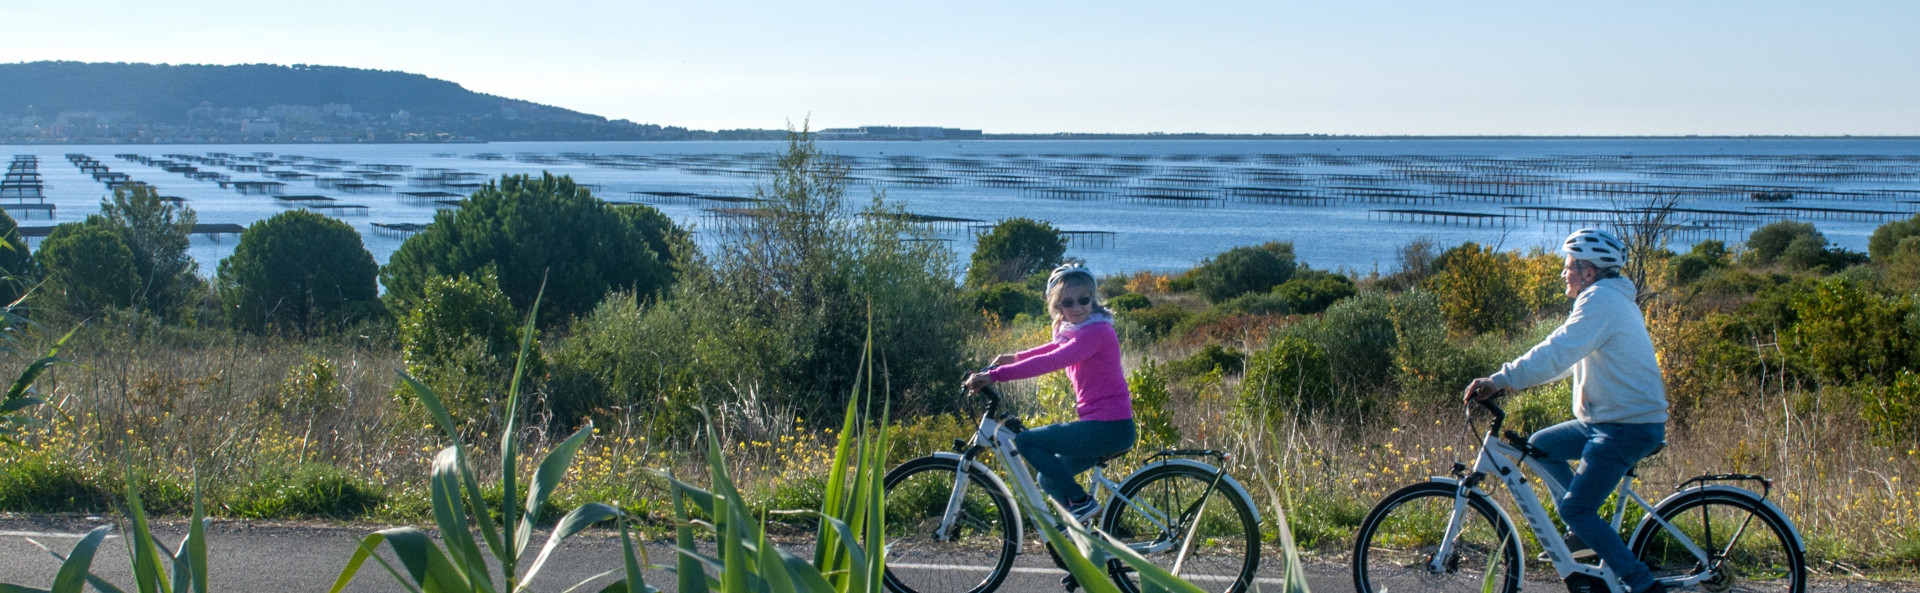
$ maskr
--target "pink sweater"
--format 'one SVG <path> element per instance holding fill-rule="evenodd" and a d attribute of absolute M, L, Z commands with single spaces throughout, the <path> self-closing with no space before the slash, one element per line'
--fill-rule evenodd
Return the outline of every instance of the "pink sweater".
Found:
<path fill-rule="evenodd" d="M 1054 341 L 1016 354 L 1017 362 L 996 368 L 989 372 L 989 377 L 997 382 L 1025 379 L 1064 369 L 1076 393 L 1076 410 L 1081 420 L 1124 420 L 1133 418 L 1130 395 L 1121 363 L 1121 352 L 1116 333 L 1111 323 L 1093 322 L 1071 330 L 1064 330 L 1056 326 Z"/>

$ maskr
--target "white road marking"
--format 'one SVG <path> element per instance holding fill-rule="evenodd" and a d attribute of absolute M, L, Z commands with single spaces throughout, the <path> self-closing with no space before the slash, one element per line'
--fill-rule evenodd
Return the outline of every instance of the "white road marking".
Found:
<path fill-rule="evenodd" d="M 987 566 L 952 565 L 906 563 L 888 563 L 887 566 L 915 570 L 943 570 L 984 572 L 992 569 Z M 1011 573 L 1025 574 L 1065 575 L 1066 571 L 1056 568 L 1012 567 Z M 1190 581 L 1213 582 L 1226 582 L 1233 578 L 1229 576 L 1201 575 L 1186 575 L 1181 578 Z M 1284 584 L 1284 580 L 1279 578 L 1256 578 L 1255 581 L 1263 584 L 1274 585 Z"/>
<path fill-rule="evenodd" d="M 86 537 L 87 533 L 68 533 L 46 532 L 18 531 L 0 531 L 0 537 L 14 537 L 12 536 L 25 537 L 58 538 L 67 538 L 78 539 Z M 120 537 L 121 536 L 109 534 L 106 538 L 111 539 Z"/>

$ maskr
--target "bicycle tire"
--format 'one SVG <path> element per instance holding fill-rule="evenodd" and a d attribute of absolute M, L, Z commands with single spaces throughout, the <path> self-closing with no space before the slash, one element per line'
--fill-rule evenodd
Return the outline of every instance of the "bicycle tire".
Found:
<path fill-rule="evenodd" d="M 1636 529 L 1629 549 L 1652 571 L 1655 578 L 1684 577 L 1711 570 L 1713 576 L 1698 586 L 1707 593 L 1742 591 L 1773 593 L 1804 593 L 1807 575 L 1803 549 L 1786 519 L 1769 506 L 1748 494 L 1725 490 L 1700 490 L 1670 499 L 1657 506 L 1654 513 L 1676 527 L 1711 555 L 1710 566 L 1705 566 L 1668 531 L 1652 520 L 1645 521 Z"/>
<path fill-rule="evenodd" d="M 906 462 L 889 471 L 884 478 L 887 561 L 883 579 L 888 590 L 897 593 L 985 593 L 998 589 L 1010 572 L 1019 547 L 1014 527 L 1018 519 L 1011 495 L 976 467 L 968 467 L 969 486 L 954 536 L 946 542 L 933 538 L 954 486 L 959 459 L 928 456 Z"/>
<path fill-rule="evenodd" d="M 1243 593 L 1253 581 L 1260 554 L 1260 533 L 1251 502 L 1221 481 L 1208 495 L 1208 486 L 1214 482 L 1213 472 L 1196 466 L 1163 464 L 1141 471 L 1119 486 L 1118 495 L 1109 499 L 1103 513 L 1102 527 L 1117 542 L 1140 550 L 1147 545 L 1166 549 L 1142 554 L 1160 566 L 1171 571 L 1190 522 L 1167 522 L 1169 529 L 1149 521 L 1147 513 L 1122 501 L 1120 495 L 1157 510 L 1200 508 L 1197 525 L 1207 540 L 1194 542 L 1178 576 L 1206 590 L 1227 593 Z M 1109 562 L 1110 577 L 1122 590 L 1135 593 L 1141 590 L 1133 570 L 1118 559 Z M 1203 496 L 1207 497 L 1204 506 L 1195 506 Z"/>
<path fill-rule="evenodd" d="M 1428 570 L 1429 562 L 1443 537 L 1454 508 L 1459 486 L 1448 482 L 1430 481 L 1404 487 L 1384 497 L 1368 514 L 1357 533 L 1352 561 L 1356 593 L 1408 593 L 1414 591 L 1458 593 L 1481 593 L 1490 590 L 1502 593 L 1515 593 L 1520 588 L 1523 568 L 1518 534 L 1484 495 L 1471 494 L 1467 501 L 1473 517 L 1464 522 L 1443 574 Z M 1492 589 L 1487 588 L 1489 577 L 1494 580 Z M 1499 546 L 1502 553 L 1490 553 Z"/>

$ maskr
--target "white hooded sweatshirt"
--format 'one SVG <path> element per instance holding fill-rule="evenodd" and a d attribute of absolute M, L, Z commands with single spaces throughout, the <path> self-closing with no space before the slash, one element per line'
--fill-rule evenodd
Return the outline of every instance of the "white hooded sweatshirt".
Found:
<path fill-rule="evenodd" d="M 1623 278 L 1601 279 L 1578 294 L 1568 320 L 1538 345 L 1491 376 L 1496 387 L 1514 391 L 1559 380 L 1571 373 L 1573 411 L 1577 419 L 1590 424 L 1613 423 L 1664 423 L 1668 417 L 1662 375 L 1643 315 L 1634 300 L 1636 290 L 1631 281 Z"/>

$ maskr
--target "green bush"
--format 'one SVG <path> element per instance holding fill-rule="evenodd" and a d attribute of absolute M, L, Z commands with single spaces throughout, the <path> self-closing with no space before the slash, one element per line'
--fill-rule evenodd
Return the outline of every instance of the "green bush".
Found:
<path fill-rule="evenodd" d="M 1037 273 L 1049 272 L 1061 263 L 1066 247 L 1066 238 L 1049 223 L 1026 218 L 1013 218 L 1001 221 L 978 239 L 968 267 L 966 282 L 967 286 L 982 287 L 1000 283 L 1018 282 Z"/>
<path fill-rule="evenodd" d="M 1246 374 L 1241 384 L 1239 400 L 1249 410 L 1263 415 L 1269 423 L 1292 416 L 1301 420 L 1320 414 L 1347 415 L 1355 411 L 1348 401 L 1336 400 L 1325 350 L 1318 344 L 1297 336 L 1283 336 L 1270 346 L 1255 352 L 1248 360 Z"/>
<path fill-rule="evenodd" d="M 1802 252 L 1807 244 L 1823 247 L 1826 243 L 1825 237 L 1810 223 L 1791 221 L 1778 221 L 1761 227 L 1750 234 L 1747 243 L 1747 255 L 1754 263 L 1762 265 L 1775 263 L 1797 241 L 1802 242 Z"/>
<path fill-rule="evenodd" d="M 21 454 L 13 457 L 0 467 L 0 508 L 12 512 L 48 513 L 71 512 L 90 512 L 108 510 L 117 497 L 72 460 L 56 454 Z"/>
<path fill-rule="evenodd" d="M 1427 279 L 1427 287 L 1437 298 L 1450 330 L 1457 336 L 1469 336 L 1484 333 L 1510 333 L 1518 328 L 1526 313 L 1526 303 L 1522 291 L 1522 278 L 1508 255 L 1495 253 L 1490 248 L 1467 242 L 1443 253 L 1437 260 L 1439 271 Z"/>
<path fill-rule="evenodd" d="M 1209 302 L 1220 303 L 1244 294 L 1267 291 L 1288 281 L 1294 274 L 1296 265 L 1292 243 L 1276 242 L 1262 245 L 1237 247 L 1203 262 L 1189 273 L 1196 289 Z"/>
<path fill-rule="evenodd" d="M 1345 275 L 1308 269 L 1303 266 L 1293 278 L 1273 289 L 1272 294 L 1284 299 L 1289 313 L 1305 315 L 1320 313 L 1336 302 L 1355 295 L 1357 291 L 1352 280 Z"/>
<path fill-rule="evenodd" d="M 1703 256 L 1689 253 L 1671 258 L 1668 263 L 1668 275 L 1673 285 L 1680 286 L 1690 285 L 1698 281 L 1715 268 L 1713 261 Z"/>
<path fill-rule="evenodd" d="M 1907 330 L 1906 321 L 1915 308 L 1907 298 L 1882 296 L 1849 279 L 1835 277 L 1820 282 L 1810 291 L 1797 293 L 1790 303 L 1795 321 L 1786 335 L 1789 354 L 1799 360 L 1827 385 L 1844 385 L 1865 380 L 1882 382 L 1891 380 L 1914 363 L 1916 337 Z"/>
<path fill-rule="evenodd" d="M 1017 283 L 1000 283 L 969 293 L 968 297 L 972 301 L 974 309 L 993 316 L 998 321 L 1004 323 L 1012 321 L 1016 316 L 1023 313 L 1033 316 L 1046 314 L 1047 307 L 1041 294 Z"/>
<path fill-rule="evenodd" d="M 1124 312 L 1135 311 L 1152 307 L 1154 305 L 1149 298 L 1144 295 L 1129 292 L 1110 297 L 1105 302 L 1106 306 L 1112 310 Z M 1102 284 L 1103 292 L 1106 285 Z"/>
<path fill-rule="evenodd" d="M 1387 294 L 1374 292 L 1339 301 L 1328 308 L 1316 327 L 1315 338 L 1327 351 L 1335 386 L 1352 397 L 1375 397 L 1379 392 L 1392 388 L 1397 343 L 1391 298 Z"/>
<path fill-rule="evenodd" d="M 253 332 L 280 330 L 306 335 L 378 314 L 377 265 L 356 231 L 344 222 L 308 211 L 290 210 L 249 225 L 232 255 L 220 262 L 216 283 L 227 318 L 234 326 Z"/>
<path fill-rule="evenodd" d="M 1912 237 L 1920 236 L 1920 215 L 1916 215 L 1908 220 L 1890 222 L 1882 225 L 1875 230 L 1869 238 L 1868 253 L 1871 259 L 1876 262 L 1884 262 L 1888 257 L 1892 256 L 1895 249 L 1902 241 Z"/>
<path fill-rule="evenodd" d="M 1119 316 L 1116 330 L 1122 333 L 1128 343 L 1138 346 L 1148 345 L 1170 335 L 1174 328 L 1188 320 L 1192 313 L 1176 305 L 1168 304 L 1161 304 L 1147 308 L 1124 312 Z"/>
<path fill-rule="evenodd" d="M 1133 410 L 1138 423 L 1140 444 L 1135 449 L 1150 450 L 1176 446 L 1181 442 L 1181 433 L 1172 420 L 1172 412 L 1167 407 L 1172 398 L 1167 369 L 1156 363 L 1149 361 L 1130 372 L 1127 379 L 1129 389 L 1133 398 Z"/>
<path fill-rule="evenodd" d="M 45 273 L 45 284 L 35 293 L 53 308 L 67 312 L 77 317 L 92 317 L 109 309 L 132 307 L 139 289 L 139 281 L 133 255 L 120 236 L 94 217 L 86 223 L 68 223 L 56 226 L 35 252 L 36 265 Z"/>
<path fill-rule="evenodd" d="M 1895 446 L 1920 444 L 1920 375 L 1909 369 L 1903 369 L 1893 380 L 1885 384 L 1869 383 L 1857 385 L 1853 390 L 1861 409 L 1862 418 L 1867 424 L 1872 435 L 1884 443 Z"/>
<path fill-rule="evenodd" d="M 39 274 L 33 265 L 32 255 L 18 230 L 15 221 L 5 211 L 0 211 L 0 307 L 16 302 L 32 285 Z"/>
<path fill-rule="evenodd" d="M 656 210 L 643 206 L 607 204 L 567 177 L 544 174 L 540 177 L 506 175 L 471 195 L 462 208 L 439 211 L 428 228 L 406 240 L 380 272 L 387 306 L 397 319 L 414 309 L 432 277 L 473 276 L 491 268 L 502 290 L 518 310 L 526 311 L 543 286 L 546 295 L 540 310 L 542 325 L 554 324 L 590 310 L 609 294 L 627 289 L 651 297 L 674 283 L 673 252 L 687 242 L 687 234 Z"/>
<path fill-rule="evenodd" d="M 498 407 L 505 403 L 522 339 L 523 320 L 497 285 L 495 277 L 484 273 L 478 277 L 438 278 L 428 280 L 416 306 L 401 320 L 398 335 L 407 373 L 436 392 L 455 421 L 463 424 L 463 429 L 478 433 L 493 428 L 490 422 L 501 415 Z M 545 362 L 536 341 L 525 362 L 527 380 L 536 383 L 545 376 Z M 403 397 L 410 397 L 413 391 L 404 384 L 397 386 Z"/>
<path fill-rule="evenodd" d="M 1572 395 L 1570 382 L 1563 381 L 1527 390 L 1515 396 L 1505 405 L 1510 417 L 1510 426 L 1524 434 L 1535 432 L 1572 418 Z"/>
<path fill-rule="evenodd" d="M 385 496 L 380 488 L 364 479 L 346 473 L 332 465 L 321 463 L 303 464 L 290 472 L 257 476 L 241 486 L 227 506 L 237 515 L 244 518 L 267 519 L 292 518 L 321 518 L 348 519 L 361 517 L 379 507 Z"/>
<path fill-rule="evenodd" d="M 187 313 L 204 290 L 204 283 L 197 275 L 198 266 L 188 252 L 192 230 L 197 223 L 197 215 L 190 207 L 162 200 L 153 186 L 137 185 L 117 189 L 101 202 L 101 218 L 106 227 L 118 233 L 131 252 L 140 286 L 138 301 L 143 308 L 167 318 L 177 318 Z"/>
<path fill-rule="evenodd" d="M 1223 313 L 1254 315 L 1282 315 L 1295 312 L 1289 298 L 1279 293 L 1277 289 L 1273 292 L 1253 292 L 1234 297 L 1218 304 L 1216 309 Z"/>
<path fill-rule="evenodd" d="M 904 212 L 875 200 L 857 216 L 846 216 L 844 169 L 803 134 L 795 134 L 777 159 L 774 176 L 754 191 L 767 213 L 719 244 L 714 254 L 689 262 L 679 286 L 647 307 L 639 320 L 600 337 L 588 356 L 571 359 L 584 366 L 567 371 L 571 377 L 598 377 L 597 382 L 632 376 L 609 385 L 616 404 L 659 415 L 655 431 L 679 437 L 699 425 L 698 406 L 703 403 L 793 414 L 814 422 L 837 421 L 850 386 L 859 376 L 871 329 L 872 370 L 891 385 L 895 416 L 957 411 L 961 407 L 952 395 L 966 367 L 965 338 L 979 320 L 954 279 L 955 258 L 951 250 L 906 223 Z M 634 370 L 612 370 L 601 366 L 618 362 Z"/>
<path fill-rule="evenodd" d="M 1247 355 L 1238 351 L 1228 348 L 1216 343 L 1209 343 L 1199 351 L 1187 357 L 1169 362 L 1165 366 L 1165 371 L 1173 377 L 1181 379 L 1192 378 L 1218 371 L 1225 375 L 1239 375 L 1244 371 Z"/>
<path fill-rule="evenodd" d="M 1403 398 L 1417 405 L 1457 401 L 1461 389 L 1473 379 L 1485 376 L 1498 369 L 1502 359 L 1501 352 L 1456 342 L 1448 337 L 1446 318 L 1435 295 L 1424 291 L 1409 291 L 1393 298 L 1391 302 L 1395 339 L 1395 381 Z"/>

